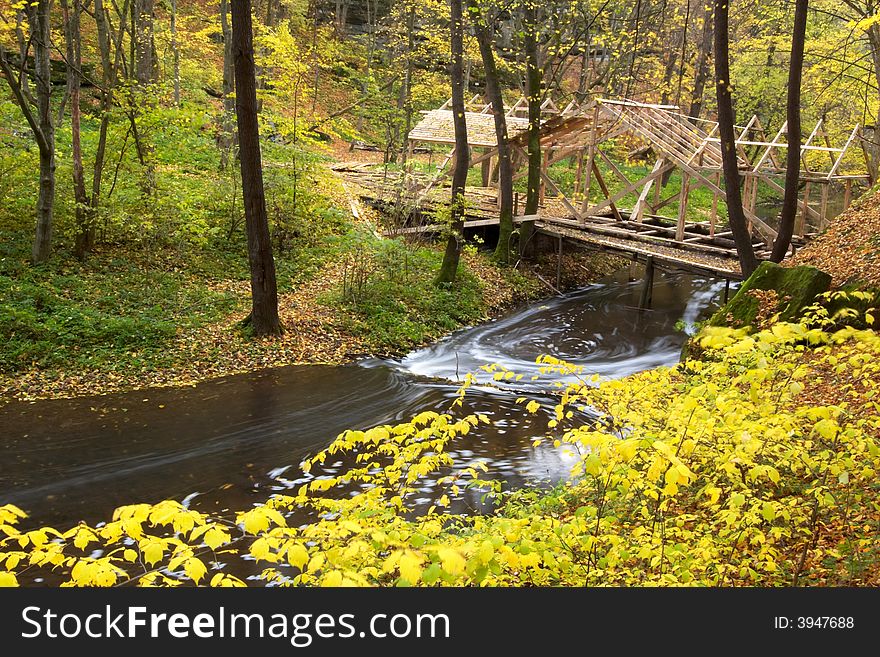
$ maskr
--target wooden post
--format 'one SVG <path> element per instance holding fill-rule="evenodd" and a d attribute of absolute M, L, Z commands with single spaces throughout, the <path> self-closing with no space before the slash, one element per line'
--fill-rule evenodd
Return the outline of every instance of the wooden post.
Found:
<path fill-rule="evenodd" d="M 598 105 L 594 108 L 590 133 L 590 139 L 588 147 L 588 152 L 584 175 L 584 199 L 581 206 L 581 215 L 585 216 L 590 204 L 590 190 L 593 170 L 597 170 L 595 163 L 597 130 L 598 126 L 599 109 Z"/>
<path fill-rule="evenodd" d="M 481 163 L 482 185 L 484 188 L 490 186 L 491 179 L 492 165 L 492 158 L 488 158 Z"/>
<path fill-rule="evenodd" d="M 648 256 L 646 261 L 644 285 L 643 286 L 639 303 L 639 309 L 642 310 L 650 308 L 652 301 L 652 294 L 654 275 L 654 260 L 653 256 Z"/>
<path fill-rule="evenodd" d="M 750 203 L 749 203 L 751 192 L 751 186 L 754 180 L 752 177 L 745 177 L 743 185 L 743 191 L 742 195 L 744 208 L 748 210 Z M 753 234 L 753 223 L 750 217 L 747 223 L 747 230 L 750 236 Z"/>
<path fill-rule="evenodd" d="M 795 229 L 795 234 L 799 236 L 804 236 L 806 231 L 807 215 L 809 204 L 809 199 L 811 188 L 811 183 L 806 181 L 802 204 L 802 211 L 797 219 Z"/>
<path fill-rule="evenodd" d="M 581 149 L 578 155 L 574 187 L 572 195 L 572 201 L 577 203 L 578 193 L 579 195 L 582 180 L 584 164 L 585 151 Z"/>
<path fill-rule="evenodd" d="M 730 283 L 730 279 L 725 279 L 725 287 L 723 297 L 723 303 L 725 304 L 727 303 L 729 299 Z"/>
<path fill-rule="evenodd" d="M 710 218 L 710 237 L 714 237 L 716 228 L 718 203 L 719 197 L 717 193 L 713 191 L 713 197 Z M 716 186 L 720 186 L 720 180 L 721 174 L 720 173 L 716 173 L 714 182 Z"/>
<path fill-rule="evenodd" d="M 820 210 L 820 216 L 819 231 L 823 230 L 827 225 L 827 209 L 829 186 L 830 183 L 822 183 L 821 193 Z"/>
<path fill-rule="evenodd" d="M 849 208 L 851 202 L 852 190 L 852 179 L 847 179 L 844 186 L 844 190 L 843 209 L 846 210 Z"/>
<path fill-rule="evenodd" d="M 550 149 L 546 149 L 544 153 L 541 168 L 542 178 L 539 187 L 539 205 L 543 205 L 545 200 L 546 186 L 544 179 L 542 179 L 546 176 L 549 167 Z"/>
<path fill-rule="evenodd" d="M 561 286 L 562 259 L 563 245 L 563 238 L 560 233 L 558 240 L 557 261 L 556 283 L 557 291 Z"/>
<path fill-rule="evenodd" d="M 683 173 L 681 190 L 679 198 L 679 206 L 675 241 L 684 241 L 686 219 L 689 193 L 690 179 L 687 173 Z"/>

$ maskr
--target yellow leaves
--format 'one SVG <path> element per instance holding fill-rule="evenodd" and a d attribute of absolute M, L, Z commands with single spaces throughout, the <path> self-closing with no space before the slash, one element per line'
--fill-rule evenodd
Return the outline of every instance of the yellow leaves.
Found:
<path fill-rule="evenodd" d="M 423 557 L 416 552 L 409 550 L 405 550 L 400 555 L 397 563 L 401 577 L 408 581 L 411 584 L 417 584 L 421 579 L 423 570 L 422 565 L 424 561 Z"/>
<path fill-rule="evenodd" d="M 0 587 L 18 587 L 19 585 L 18 581 L 15 574 L 11 572 L 5 571 L 0 571 Z"/>
<path fill-rule="evenodd" d="M 8 524 L 9 525 L 14 525 L 21 519 L 27 517 L 26 513 L 14 504 L 6 504 L 0 507 L 0 525 Z"/>
<path fill-rule="evenodd" d="M 225 530 L 220 527 L 215 525 L 213 526 L 204 534 L 203 541 L 207 546 L 213 550 L 230 541 L 230 534 Z"/>
<path fill-rule="evenodd" d="M 92 559 L 85 558 L 77 560 L 70 573 L 71 578 L 70 583 L 75 586 L 82 586 L 86 587 L 90 586 L 105 587 L 113 586 L 118 580 L 118 575 L 125 572 L 112 564 L 108 558 Z"/>
<path fill-rule="evenodd" d="M 301 569 L 309 562 L 310 556 L 306 547 L 299 543 L 292 542 L 288 542 L 284 550 L 288 563 L 296 568 Z"/>
<path fill-rule="evenodd" d="M 287 527 L 286 522 L 283 516 L 275 509 L 265 506 L 260 506 L 245 512 L 237 514 L 236 522 L 242 525 L 247 533 L 256 535 L 267 529 L 271 523 L 281 527 Z"/>
<path fill-rule="evenodd" d="M 238 578 L 225 573 L 217 573 L 210 579 L 210 587 L 245 587 L 248 585 Z"/>
<path fill-rule="evenodd" d="M 445 547 L 441 547 L 437 552 L 443 570 L 447 573 L 454 576 L 460 575 L 464 572 L 466 565 L 466 560 L 457 550 Z"/>
<path fill-rule="evenodd" d="M 149 566 L 156 564 L 162 560 L 166 547 L 166 542 L 164 539 L 152 536 L 147 536 L 139 541 L 138 545 L 143 555 L 145 563 Z"/>
<path fill-rule="evenodd" d="M 836 422 L 830 419 L 822 419 L 814 425 L 813 430 L 827 440 L 832 439 L 838 432 L 839 428 Z"/>
<path fill-rule="evenodd" d="M 528 402 L 526 406 L 526 410 L 530 413 L 534 414 L 540 409 L 540 405 L 537 401 L 531 400 L 533 401 Z"/>
<path fill-rule="evenodd" d="M 251 543 L 249 550 L 250 554 L 259 560 L 268 561 L 277 561 L 275 554 L 272 551 L 269 542 L 266 538 L 262 537 Z"/>
<path fill-rule="evenodd" d="M 192 557 L 183 562 L 184 571 L 188 577 L 198 584 L 208 571 L 204 563 L 198 557 Z"/>

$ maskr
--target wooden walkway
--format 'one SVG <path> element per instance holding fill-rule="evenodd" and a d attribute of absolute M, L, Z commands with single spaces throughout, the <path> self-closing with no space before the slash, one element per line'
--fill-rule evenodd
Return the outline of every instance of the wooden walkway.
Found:
<path fill-rule="evenodd" d="M 680 270 L 730 280 L 742 279 L 734 243 L 730 231 L 712 233 L 708 224 L 686 223 L 683 240 L 676 240 L 676 222 L 664 217 L 643 214 L 641 222 L 631 221 L 626 209 L 619 209 L 620 220 L 610 213 L 576 220 L 558 199 L 547 195 L 535 220 L 536 230 L 548 236 L 588 249 L 609 252 L 666 269 Z M 437 212 L 448 205 L 449 188 L 437 187 L 422 196 L 409 194 L 401 183 L 399 174 L 389 173 L 361 164 L 343 164 L 332 167 L 347 182 L 358 188 L 358 194 L 365 202 L 385 212 L 397 213 L 399 228 L 388 231 L 386 235 L 398 235 L 441 232 L 443 226 L 434 220 Z M 469 186 L 466 190 L 466 206 L 465 229 L 476 229 L 499 224 L 496 189 Z M 417 188 L 428 176 L 410 176 L 409 184 Z M 756 237 L 754 245 L 759 256 L 764 255 L 765 244 Z M 517 217 L 516 224 L 524 221 L 524 217 Z"/>

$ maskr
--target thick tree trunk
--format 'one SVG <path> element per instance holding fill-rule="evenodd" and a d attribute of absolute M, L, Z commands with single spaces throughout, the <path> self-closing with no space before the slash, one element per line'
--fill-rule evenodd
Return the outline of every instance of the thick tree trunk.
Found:
<path fill-rule="evenodd" d="M 541 182 L 542 156 L 540 140 L 541 110 L 541 85 L 543 78 L 543 72 L 540 66 L 537 41 L 538 21 L 538 9 L 534 0 L 528 0 L 524 9 L 524 45 L 526 60 L 526 93 L 528 105 L 528 148 L 527 192 L 524 215 L 534 215 L 538 213 Z M 531 241 L 534 231 L 534 221 L 522 222 L 520 229 L 520 250 L 523 255 L 528 255 L 531 251 Z"/>
<path fill-rule="evenodd" d="M 702 110 L 705 85 L 709 75 L 709 64 L 712 50 L 713 22 L 713 10 L 711 5 L 707 5 L 704 12 L 701 40 L 697 56 L 694 82 L 689 111 L 689 116 L 698 118 Z"/>
<path fill-rule="evenodd" d="M 867 32 L 873 64 L 875 80 L 880 90 L 880 24 L 874 23 L 868 28 Z M 871 141 L 868 145 L 870 174 L 873 181 L 877 180 L 880 173 L 880 128 L 875 127 Z M 880 114 L 878 114 L 875 125 L 880 127 Z"/>
<path fill-rule="evenodd" d="M 250 0 L 231 0 L 232 14 L 232 43 L 236 90 L 236 106 L 242 185 L 247 234 L 249 262 L 251 273 L 252 309 L 249 322 L 256 336 L 277 335 L 283 331 L 278 312 L 276 276 L 269 231 L 264 192 L 257 113 L 256 80 Z"/>
<path fill-rule="evenodd" d="M 784 199 L 779 219 L 778 233 L 773 245 L 771 259 L 775 262 L 781 262 L 789 248 L 793 234 L 798 205 L 798 187 L 800 176 L 801 134 L 801 80 L 804 58 L 805 35 L 808 10 L 808 0 L 796 0 L 788 82 L 787 105 L 787 129 L 788 147 L 787 151 Z"/>
<path fill-rule="evenodd" d="M 481 13 L 477 0 L 469 0 L 469 6 L 486 78 L 486 92 L 493 111 L 495 130 L 498 147 L 498 191 L 500 203 L 499 212 L 500 221 L 498 242 L 495 252 L 495 257 L 498 262 L 506 264 L 511 260 L 510 242 L 513 231 L 513 191 L 512 170 L 505 111 L 497 67 L 494 55 L 492 37 L 489 26 Z"/>
<path fill-rule="evenodd" d="M 719 131 L 721 143 L 726 202 L 729 222 L 738 253 L 742 274 L 747 278 L 757 268 L 757 261 L 743 211 L 734 128 L 735 122 L 731 96 L 732 84 L 730 79 L 728 35 L 728 0 L 715 0 L 715 36 L 714 40 L 716 83 Z"/>
<path fill-rule="evenodd" d="M 135 77 L 138 84 L 143 87 L 153 81 L 154 64 L 153 55 L 154 50 L 153 41 L 153 28 L 154 0 L 136 0 L 134 5 L 135 11 L 133 18 L 134 22 L 135 71 Z"/>
<path fill-rule="evenodd" d="M 448 284 L 455 281 L 460 258 L 461 241 L 463 237 L 465 186 L 470 163 L 470 158 L 465 111 L 463 81 L 463 27 L 462 0 L 450 0 L 451 16 L 451 55 L 452 107 L 455 138 L 455 162 L 452 180 L 451 207 L 451 225 L 443 260 L 436 280 L 436 284 Z"/>
<path fill-rule="evenodd" d="M 39 150 L 39 188 L 36 212 L 36 223 L 32 257 L 34 264 L 47 262 L 51 255 L 55 188 L 55 133 L 51 103 L 52 90 L 50 52 L 51 44 L 51 0 L 39 0 L 24 7 L 29 24 L 30 38 L 34 54 L 34 78 L 36 94 L 36 116 L 32 108 L 29 89 L 19 84 L 4 50 L 0 45 L 0 67 L 8 81 L 10 88 L 32 131 Z M 26 66 L 26 59 L 22 58 L 21 67 Z"/>

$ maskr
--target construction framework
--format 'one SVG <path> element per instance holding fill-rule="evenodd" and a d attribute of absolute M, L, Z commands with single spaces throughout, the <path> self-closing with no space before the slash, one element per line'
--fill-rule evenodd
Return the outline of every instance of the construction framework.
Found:
<path fill-rule="evenodd" d="M 553 222 L 572 228 L 601 223 L 631 234 L 658 235 L 672 242 L 694 241 L 730 245 L 730 233 L 719 225 L 719 204 L 724 202 L 721 149 L 717 122 L 686 116 L 676 106 L 641 103 L 629 100 L 595 99 L 581 106 L 572 100 L 563 110 L 547 100 L 542 107 L 541 145 L 543 154 L 540 195 L 542 211 L 532 219 Z M 802 143 L 798 204 L 795 237 L 801 241 L 826 227 L 830 213 L 829 199 L 833 185 L 842 188 L 844 209 L 848 207 L 858 186 L 871 186 L 866 145 L 859 124 L 852 128 L 844 144 L 833 147 L 821 119 Z M 755 115 L 746 124 L 738 127 L 736 146 L 743 183 L 744 212 L 758 249 L 771 246 L 777 231 L 755 212 L 760 184 L 780 194 L 784 192 L 786 123 L 771 136 Z M 468 104 L 466 114 L 472 166 L 481 164 L 483 188 L 497 187 L 497 144 L 491 107 L 475 97 Z M 447 104 L 427 113 L 409 135 L 410 149 L 420 142 L 455 145 L 452 116 Z M 526 102 L 522 99 L 507 110 L 508 140 L 512 153 L 515 181 L 525 176 L 528 120 L 523 116 Z M 627 142 L 634 152 L 653 153 L 655 163 L 646 174 L 632 177 L 606 152 Z M 711 209 L 698 221 L 688 221 L 689 200 L 694 189 L 705 187 L 712 195 Z M 413 191 L 423 197 L 449 176 L 456 153 L 454 147 L 430 180 L 414 185 Z M 577 161 L 573 184 L 563 185 L 552 176 L 551 166 L 567 158 Z M 678 188 L 664 196 L 664 186 L 676 169 L 680 175 Z M 661 214 L 664 209 L 678 205 L 674 216 Z M 628 208 L 620 207 L 627 198 L 632 202 Z"/>

